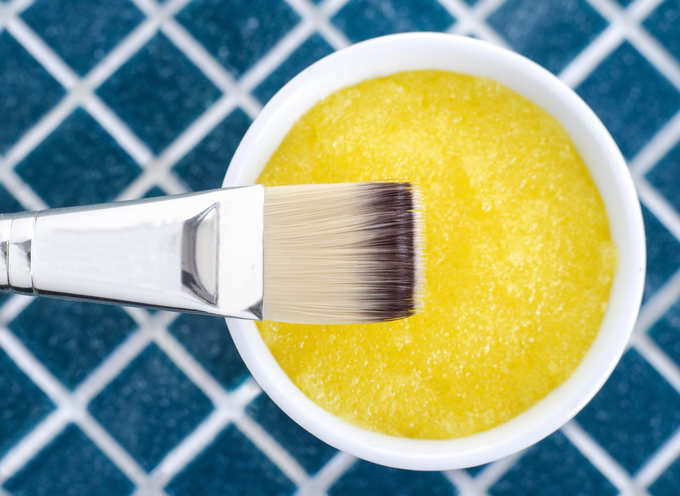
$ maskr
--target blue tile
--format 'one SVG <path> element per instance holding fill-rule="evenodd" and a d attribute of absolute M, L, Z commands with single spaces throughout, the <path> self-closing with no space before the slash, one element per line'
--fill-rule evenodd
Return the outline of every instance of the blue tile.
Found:
<path fill-rule="evenodd" d="M 79 383 L 119 344 L 123 341 L 136 326 L 135 322 L 120 307 L 98 304 L 37 298 L 9 324 L 11 330 L 51 372 L 67 386 L 72 389 Z"/>
<path fill-rule="evenodd" d="M 256 87 L 253 93 L 262 103 L 266 103 L 280 88 L 301 71 L 310 65 L 326 55 L 333 52 L 333 48 L 327 43 L 323 37 L 316 33 L 306 40 L 275 70 L 263 81 Z"/>
<path fill-rule="evenodd" d="M 680 366 L 680 299 L 675 302 L 657 322 L 649 329 L 648 334 L 659 346 L 667 354 Z"/>
<path fill-rule="evenodd" d="M 393 469 L 362 461 L 358 461 L 333 484 L 328 492 L 329 496 L 346 496 L 362 494 L 374 496 L 418 496 L 426 494 L 430 496 L 444 496 L 455 495 L 456 491 L 452 483 L 439 472 L 423 472 Z"/>
<path fill-rule="evenodd" d="M 571 496 L 582 495 L 596 495 L 600 496 L 613 495 L 619 493 L 616 489 L 567 439 L 562 433 L 558 431 L 538 444 L 529 449 L 520 459 L 487 492 L 493 496 L 509 496 L 513 495 L 538 496 L 547 494 Z"/>
<path fill-rule="evenodd" d="M 212 375 L 227 389 L 233 389 L 242 383 L 249 375 L 248 371 L 240 357 L 234 345 L 223 318 L 207 316 L 184 314 L 177 318 L 171 325 L 169 330 L 187 349 L 208 372 Z"/>
<path fill-rule="evenodd" d="M 488 23 L 509 42 L 513 49 L 525 55 L 556 74 L 560 71 L 594 39 L 597 34 L 606 28 L 607 23 L 590 5 L 586 0 L 543 0 L 539 2 L 532 0 L 508 0 L 488 17 Z"/>
<path fill-rule="evenodd" d="M 168 452 L 178 444 L 209 414 L 213 407 L 210 401 L 172 362 L 157 346 L 151 344 L 111 383 L 90 403 L 89 410 L 111 434 L 139 463 L 146 470 L 152 470 Z"/>
<path fill-rule="evenodd" d="M 22 14 L 23 18 L 64 61 L 80 74 L 84 75 L 139 23 L 143 20 L 143 14 L 128 0 L 39 0 Z"/>
<path fill-rule="evenodd" d="M 216 87 L 161 33 L 149 42 L 96 91 L 130 127 L 143 140 L 157 153 L 164 148 L 185 129 L 215 101 L 220 97 L 221 91 Z"/>
<path fill-rule="evenodd" d="M 489 464 L 483 464 L 485 465 L 481 465 L 470 467 L 469 466 L 466 470 L 470 476 L 475 477 L 489 466 Z"/>
<path fill-rule="evenodd" d="M 4 454 L 11 446 L 29 431 L 53 408 L 51 402 L 45 395 L 15 364 L 5 352 L 0 348 L 0 455 Z"/>
<path fill-rule="evenodd" d="M 49 496 L 53 495 L 68 496 L 81 496 L 95 494 L 99 496 L 119 496 L 130 494 L 135 487 L 124 475 L 75 425 L 71 424 L 44 448 L 24 467 L 5 483 L 5 488 L 15 496 Z"/>
<path fill-rule="evenodd" d="M 642 358 L 635 350 L 631 349 L 624 356 L 605 386 L 578 416 L 577 420 L 586 431 L 627 470 L 633 475 L 646 461 L 680 426 L 680 396 L 653 367 Z"/>
<path fill-rule="evenodd" d="M 680 61 L 680 0 L 666 0 L 659 5 L 649 16 L 644 22 L 644 27 L 660 41 L 665 48 Z"/>
<path fill-rule="evenodd" d="M 324 443 L 306 431 L 291 419 L 263 393 L 250 403 L 246 409 L 247 413 L 262 426 L 302 465 L 309 474 L 314 474 L 320 469 L 336 454 L 337 450 Z"/>
<path fill-rule="evenodd" d="M 239 76 L 256 63 L 258 59 L 267 53 L 299 20 L 298 14 L 294 12 L 284 0 L 231 0 L 227 2 L 220 0 L 194 0 L 177 15 L 177 19 L 235 76 Z"/>
<path fill-rule="evenodd" d="M 166 196 L 167 194 L 163 189 L 158 186 L 152 186 L 143 196 L 142 194 L 142 198 L 150 198 L 155 197 Z"/>
<path fill-rule="evenodd" d="M 24 210 L 22 206 L 10 192 L 5 189 L 6 188 L 0 185 L 0 214 L 12 213 Z"/>
<path fill-rule="evenodd" d="M 680 242 L 666 228 L 646 207 L 642 206 L 642 210 L 646 235 L 647 267 L 643 303 L 667 282 L 674 272 L 680 269 Z"/>
<path fill-rule="evenodd" d="M 351 0 L 332 18 L 332 22 L 347 35 L 349 39 L 356 42 L 375 37 L 399 32 L 418 31 L 443 31 L 449 28 L 456 19 L 436 0 Z"/>
<path fill-rule="evenodd" d="M 250 118 L 238 107 L 219 124 L 190 152 L 175 166 L 174 171 L 191 189 L 196 190 L 212 189 L 220 187 L 232 156 L 251 122 Z"/>
<path fill-rule="evenodd" d="M 223 495 L 228 496 L 275 496 L 292 494 L 295 489 L 294 484 L 243 434 L 232 424 L 224 430 L 208 447 L 181 472 L 176 476 L 166 488 L 166 492 L 171 495 L 182 496 Z"/>
<path fill-rule="evenodd" d="M 0 32 L 0 96 L 0 114 L 3 120 L 0 126 L 0 154 L 4 152 L 64 96 L 64 90 L 11 36 L 6 29 Z"/>
<path fill-rule="evenodd" d="M 88 113 L 81 109 L 77 109 L 54 131 L 21 162 L 16 166 L 16 172 L 52 207 L 57 207 L 111 201 L 140 173 L 140 169 L 133 160 L 115 141 Z"/>
<path fill-rule="evenodd" d="M 632 0 L 614 0 L 623 7 L 627 7 L 629 5 L 634 1 Z"/>
<path fill-rule="evenodd" d="M 653 496 L 677 496 L 680 492 L 680 457 L 649 487 L 649 493 Z"/>
<path fill-rule="evenodd" d="M 614 137 L 625 157 L 630 160 L 680 108 L 680 94 L 629 42 L 625 42 L 616 50 L 578 87 L 577 91 L 598 115 Z"/>
<path fill-rule="evenodd" d="M 680 213 L 680 142 L 645 175 L 649 181 L 675 208 Z"/>

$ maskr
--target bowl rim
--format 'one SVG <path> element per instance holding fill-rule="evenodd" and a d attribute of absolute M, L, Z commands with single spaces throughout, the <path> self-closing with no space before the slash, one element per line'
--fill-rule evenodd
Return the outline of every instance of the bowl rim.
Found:
<path fill-rule="evenodd" d="M 338 89 L 363 80 L 404 70 L 443 69 L 495 79 L 542 106 L 557 118 L 570 135 L 595 181 L 606 208 L 613 237 L 619 251 L 619 262 L 607 310 L 596 339 L 577 368 L 567 380 L 523 413 L 491 429 L 461 438 L 446 440 L 424 440 L 389 436 L 358 427 L 327 412 L 304 395 L 282 370 L 260 336 L 253 322 L 234 319 L 226 319 L 233 340 L 248 369 L 264 391 L 290 418 L 315 436 L 338 449 L 372 462 L 397 468 L 420 470 L 446 470 L 488 463 L 528 447 L 557 430 L 581 410 L 602 386 L 622 356 L 634 326 L 641 302 L 645 272 L 645 236 L 639 201 L 626 163 L 613 139 L 594 113 L 576 93 L 548 71 L 519 54 L 486 42 L 449 34 L 420 32 L 384 36 L 350 46 L 320 59 L 287 83 L 266 105 L 245 134 L 230 163 L 224 181 L 224 187 L 253 183 L 268 159 L 297 118 L 321 98 Z"/>

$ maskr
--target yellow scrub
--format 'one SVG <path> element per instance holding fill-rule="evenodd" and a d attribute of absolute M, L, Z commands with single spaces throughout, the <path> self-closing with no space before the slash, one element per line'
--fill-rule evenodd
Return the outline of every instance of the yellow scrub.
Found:
<path fill-rule="evenodd" d="M 409 319 L 383 324 L 320 326 L 260 323 L 260 332 L 280 365 L 302 391 L 323 408 L 352 423 L 381 433 L 416 438 L 441 439 L 461 437 L 497 426 L 529 408 L 566 379 L 580 362 L 596 335 L 606 309 L 617 259 L 603 203 L 587 170 L 565 131 L 548 112 L 493 80 L 439 71 L 416 71 L 367 81 L 336 92 L 314 106 L 295 124 L 268 163 L 259 181 L 266 185 L 387 180 L 411 181 L 421 188 L 424 199 L 425 286 L 423 312 Z"/>

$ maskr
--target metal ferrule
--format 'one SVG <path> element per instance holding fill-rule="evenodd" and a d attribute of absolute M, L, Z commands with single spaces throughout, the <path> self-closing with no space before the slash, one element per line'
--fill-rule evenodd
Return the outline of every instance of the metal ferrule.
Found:
<path fill-rule="evenodd" d="M 20 293 L 92 300 L 128 305 L 138 305 L 256 320 L 262 319 L 263 281 L 264 188 L 260 185 L 141 200 L 4 215 L 0 215 L 0 289 Z"/>

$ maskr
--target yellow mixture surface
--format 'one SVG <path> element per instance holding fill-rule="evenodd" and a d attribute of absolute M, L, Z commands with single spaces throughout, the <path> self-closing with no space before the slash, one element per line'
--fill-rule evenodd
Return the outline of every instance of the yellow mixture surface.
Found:
<path fill-rule="evenodd" d="M 387 180 L 411 181 L 420 187 L 424 196 L 425 311 L 408 319 L 384 324 L 320 326 L 260 323 L 261 334 L 282 368 L 302 391 L 323 408 L 352 423 L 387 434 L 416 438 L 441 439 L 461 437 L 499 425 L 530 407 L 566 379 L 582 359 L 594 339 L 606 309 L 617 258 L 603 204 L 587 170 L 565 131 L 549 113 L 493 80 L 439 71 L 416 71 L 367 81 L 337 92 L 315 105 L 296 123 L 268 163 L 259 181 L 266 185 Z"/>

